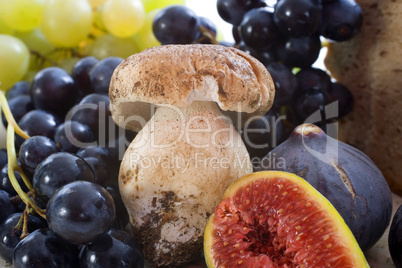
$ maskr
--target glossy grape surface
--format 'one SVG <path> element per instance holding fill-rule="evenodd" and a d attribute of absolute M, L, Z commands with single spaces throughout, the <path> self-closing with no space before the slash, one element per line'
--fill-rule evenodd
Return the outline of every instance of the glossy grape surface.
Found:
<path fill-rule="evenodd" d="M 46 210 L 47 219 L 50 229 L 68 241 L 77 244 L 85 244 L 93 241 L 99 236 L 107 232 L 115 220 L 116 213 L 115 209 L 115 205 L 112 197 L 106 189 L 94 183 L 83 181 L 77 181 L 68 184 L 59 189 L 52 197 L 49 201 Z"/>

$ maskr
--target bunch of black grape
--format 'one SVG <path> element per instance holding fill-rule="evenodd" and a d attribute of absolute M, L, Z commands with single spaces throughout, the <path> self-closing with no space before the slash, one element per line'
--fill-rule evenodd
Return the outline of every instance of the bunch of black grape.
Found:
<path fill-rule="evenodd" d="M 31 84 L 27 82 L 18 82 L 8 93 L 7 102 L 13 117 L 19 126 L 29 137 L 24 139 L 16 134 L 15 145 L 13 136 L 7 136 L 8 150 L 0 150 L 0 208 L 0 256 L 16 267 L 143 267 L 144 261 L 139 246 L 129 234 L 123 230 L 128 223 L 128 215 L 118 190 L 118 171 L 121 159 L 128 144 L 135 134 L 124 131 L 115 125 L 110 114 L 108 90 L 111 77 L 115 68 L 124 59 L 112 57 L 101 60 L 91 57 L 86 57 L 77 62 L 71 74 L 57 67 L 49 67 L 38 72 Z M 12 157 L 18 167 L 10 168 L 7 164 Z M 4 125 L 8 125 L 7 118 L 5 112 L 2 116 Z M 30 201 L 26 204 L 25 193 Z M 15 180 L 19 186 L 15 189 Z M 29 183 L 23 182 L 25 177 Z"/>

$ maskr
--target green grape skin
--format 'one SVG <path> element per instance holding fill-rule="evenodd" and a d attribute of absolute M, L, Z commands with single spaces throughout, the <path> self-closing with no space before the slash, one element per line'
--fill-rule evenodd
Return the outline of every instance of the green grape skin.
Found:
<path fill-rule="evenodd" d="M 185 5 L 187 1 L 183 0 L 142 0 L 142 2 L 144 6 L 147 13 L 155 9 L 161 9 L 168 6 L 173 5 Z"/>
<path fill-rule="evenodd" d="M 12 35 L 14 31 L 14 30 L 5 23 L 1 16 L 0 17 L 0 34 L 5 34 Z"/>
<path fill-rule="evenodd" d="M 110 34 L 104 34 L 95 40 L 95 41 L 92 45 L 90 55 L 95 57 L 99 59 L 103 59 L 107 57 L 113 56 L 118 57 L 125 58 L 140 51 L 137 44 L 133 38 L 119 38 L 114 36 Z"/>
<path fill-rule="evenodd" d="M 40 53 L 43 55 L 45 55 L 49 53 L 55 49 L 55 47 L 50 43 L 42 32 L 39 28 L 36 28 L 31 31 L 27 32 L 16 32 L 15 31 L 14 36 L 18 38 L 24 42 L 30 50 Z"/>
<path fill-rule="evenodd" d="M 7 91 L 13 84 L 19 81 L 23 78 L 26 73 L 28 69 L 30 58 L 29 51 L 27 47 L 22 41 L 17 38 L 13 36 L 8 35 L 0 34 L 0 86 L 1 90 Z"/>
<path fill-rule="evenodd" d="M 104 4 L 102 14 L 103 22 L 108 32 L 118 37 L 123 38 L 132 36 L 140 30 L 144 22 L 146 14 L 143 4 L 140 0 L 107 0 Z"/>
<path fill-rule="evenodd" d="M 87 1 L 79 0 L 46 0 L 48 1 L 45 7 L 41 27 L 42 31 L 46 37 L 54 46 L 59 47 L 71 48 L 77 46 L 79 42 L 85 39 L 91 31 L 92 19 L 92 11 L 91 7 Z"/>
<path fill-rule="evenodd" d="M 46 0 L 0 0 L 0 15 L 6 24 L 15 30 L 24 32 L 25 31 L 29 31 L 33 29 L 39 25 L 41 21 L 44 8 Z"/>
<path fill-rule="evenodd" d="M 88 0 L 88 1 L 92 8 L 96 8 L 102 5 L 106 0 Z"/>
<path fill-rule="evenodd" d="M 134 37 L 137 42 L 138 46 L 141 51 L 151 47 L 157 46 L 161 44 L 156 38 L 153 32 L 152 28 L 153 20 L 155 16 L 161 9 L 155 9 L 146 14 L 146 18 L 144 24 L 140 30 Z"/>

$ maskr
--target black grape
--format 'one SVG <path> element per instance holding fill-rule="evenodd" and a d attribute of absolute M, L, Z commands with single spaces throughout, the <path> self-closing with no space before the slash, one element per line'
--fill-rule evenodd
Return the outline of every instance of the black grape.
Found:
<path fill-rule="evenodd" d="M 78 96 L 78 89 L 74 82 L 73 78 L 63 69 L 56 67 L 49 67 L 40 71 L 35 75 L 31 91 L 32 100 L 36 109 L 49 110 L 59 115 L 63 115 L 76 103 Z"/>
<path fill-rule="evenodd" d="M 18 195 L 17 194 L 9 179 L 8 170 L 8 164 L 6 164 L 2 169 L 0 173 L 0 190 L 3 190 L 10 194 L 12 196 Z M 28 189 L 22 179 L 19 173 L 18 172 L 14 172 L 16 178 L 23 191 L 27 193 Z"/>
<path fill-rule="evenodd" d="M 306 68 L 311 66 L 317 59 L 319 55 L 321 48 L 321 43 L 319 35 L 312 35 L 312 36 L 301 38 L 293 38 L 291 37 L 283 39 L 276 48 L 277 54 L 283 64 L 289 67 L 293 67 Z"/>
<path fill-rule="evenodd" d="M 98 158 L 94 157 L 87 157 L 83 159 L 88 163 L 88 164 L 91 168 L 94 174 L 94 182 L 104 187 L 108 186 L 109 180 L 115 179 L 113 180 L 117 181 L 117 177 L 115 178 L 111 178 L 109 171 L 109 167 L 105 164 L 105 162 Z"/>
<path fill-rule="evenodd" d="M 85 244 L 93 241 L 99 236 L 105 233 L 111 228 L 116 216 L 115 205 L 112 197 L 108 191 L 99 185 L 91 182 L 83 181 L 75 181 L 60 188 L 52 197 L 47 204 L 46 213 L 46 217 L 48 222 L 49 228 L 63 238 L 72 243 L 79 244 Z"/>
<path fill-rule="evenodd" d="M 93 89 L 91 85 L 90 76 L 89 74 L 91 70 L 99 60 L 92 56 L 88 56 L 79 60 L 74 66 L 72 71 L 72 75 L 71 75 L 75 82 L 81 94 L 87 95 L 88 94 L 93 93 Z"/>
<path fill-rule="evenodd" d="M 16 212 L 16 209 L 12 203 L 11 204 L 10 198 L 11 196 L 6 191 L 2 190 L 0 190 L 0 223 L 1 223 L 8 217 L 12 214 Z"/>
<path fill-rule="evenodd" d="M 137 244 L 129 234 L 123 231 L 114 229 L 103 235 L 91 244 L 84 246 L 81 250 L 79 255 L 80 265 L 81 268 L 91 268 L 106 267 L 121 268 L 125 267 L 140 268 L 144 267 L 144 258 Z"/>
<path fill-rule="evenodd" d="M 331 89 L 330 93 L 331 101 L 338 101 L 338 106 L 339 108 L 338 113 L 339 113 L 338 117 L 341 118 L 345 116 L 351 112 L 354 106 L 354 99 L 352 94 L 349 89 L 345 86 L 339 83 L 333 83 Z"/>
<path fill-rule="evenodd" d="M 51 113 L 41 110 L 36 109 L 31 111 L 26 114 L 19 120 L 18 124 L 20 128 L 30 136 L 34 136 L 38 135 L 45 136 L 51 139 L 53 139 L 57 127 L 61 122 L 59 117 Z M 20 145 L 24 142 L 22 138 L 16 135 L 16 144 L 19 151 Z"/>
<path fill-rule="evenodd" d="M 310 67 L 302 70 L 297 73 L 296 76 L 298 83 L 298 88 L 299 88 L 298 92 L 302 92 L 309 89 L 314 89 L 319 90 L 323 92 L 328 95 L 331 90 L 332 83 L 330 77 L 324 70 L 312 67 Z"/>
<path fill-rule="evenodd" d="M 34 109 L 34 106 L 31 97 L 28 95 L 19 95 L 21 96 L 16 96 L 9 100 L 8 99 L 8 104 L 11 112 L 16 122 L 18 122 L 25 114 Z M 2 117 L 2 121 L 4 126 L 7 127 L 8 124 L 3 112 L 4 111 L 1 111 Z"/>
<path fill-rule="evenodd" d="M 29 268 L 33 267 L 38 268 L 75 268 L 79 267 L 78 262 L 78 248 L 75 246 L 65 241 L 46 228 L 42 228 L 34 231 L 18 244 L 15 248 L 13 259 L 14 268 Z"/>
<path fill-rule="evenodd" d="M 323 36 L 331 40 L 340 42 L 348 40 L 354 36 L 358 33 L 362 25 L 363 19 L 363 14 L 360 6 L 353 0 L 335 0 L 335 1 L 323 3 L 321 18 L 321 21 L 319 27 L 319 33 Z"/>
<path fill-rule="evenodd" d="M 16 83 L 9 89 L 9 90 L 7 94 L 7 99 L 9 102 L 12 98 L 23 95 L 30 95 L 30 90 L 31 84 L 27 81 L 20 81 Z"/>
<path fill-rule="evenodd" d="M 106 188 L 113 198 L 115 204 L 116 210 L 116 220 L 115 225 L 119 228 L 124 230 L 124 229 L 127 225 L 129 222 L 129 216 L 126 208 L 123 202 L 119 191 L 118 186 L 108 186 Z"/>
<path fill-rule="evenodd" d="M 18 157 L 20 164 L 24 171 L 28 176 L 32 177 L 35 170 L 38 165 L 45 159 L 52 154 L 60 151 L 55 142 L 49 138 L 45 136 L 34 136 L 24 141 L 20 148 Z"/>
<path fill-rule="evenodd" d="M 253 48 L 258 49 L 263 49 L 271 47 L 275 44 L 277 36 L 277 29 L 273 19 L 273 13 L 265 8 L 259 8 L 257 9 L 253 9 L 247 12 L 244 16 L 239 26 L 240 35 L 245 44 Z"/>
<path fill-rule="evenodd" d="M 275 92 L 274 103 L 275 107 L 278 107 L 290 104 L 291 101 L 294 94 L 298 88 L 298 82 L 295 75 L 287 67 L 282 64 L 276 62 L 272 62 L 266 66 L 274 82 L 275 86 Z"/>
<path fill-rule="evenodd" d="M 71 182 L 81 180 L 93 182 L 95 179 L 91 167 L 81 158 L 72 154 L 64 152 L 58 152 L 60 153 L 55 153 L 46 158 L 37 168 L 34 173 L 33 180 L 33 186 L 37 195 L 43 198 L 43 200 L 48 200 L 55 192 L 59 188 Z"/>
<path fill-rule="evenodd" d="M 94 65 L 89 74 L 90 82 L 95 93 L 104 94 L 108 94 L 109 90 L 109 86 L 112 75 L 115 69 L 124 59 L 117 57 L 108 57 L 101 60 Z"/>
<path fill-rule="evenodd" d="M 294 105 L 294 109 L 297 116 L 299 120 L 304 121 L 311 115 L 316 112 L 321 110 L 325 105 L 328 101 L 326 94 L 319 90 L 312 88 L 304 91 L 295 98 Z"/>
<path fill-rule="evenodd" d="M 174 5 L 163 9 L 157 13 L 154 19 L 153 24 L 153 31 L 156 38 L 163 44 L 188 44 L 192 43 L 195 39 L 200 25 L 200 20 L 198 16 L 192 10 L 187 7 L 178 5 Z"/>
<path fill-rule="evenodd" d="M 217 9 L 219 14 L 222 19 L 234 25 L 239 25 L 245 13 L 250 10 L 259 7 L 261 7 L 261 1 L 257 0 L 218 0 L 217 3 Z"/>
<path fill-rule="evenodd" d="M 294 37 L 307 37 L 311 35 L 317 31 L 320 18 L 320 7 L 316 1 L 317 0 L 279 0 L 275 6 L 274 16 L 274 20 L 276 24 L 281 31 L 289 36 Z"/>
<path fill-rule="evenodd" d="M 95 139 L 91 129 L 87 126 L 77 121 L 71 121 L 69 120 L 59 125 L 56 130 L 54 140 L 61 148 L 64 152 L 76 153 L 79 149 L 90 145 L 94 145 Z"/>
<path fill-rule="evenodd" d="M 0 256 L 8 262 L 12 262 L 13 253 L 16 246 L 21 240 L 22 229 L 15 228 L 21 217 L 23 213 L 14 213 L 9 216 L 0 226 Z M 35 216 L 28 214 L 28 232 L 30 233 L 40 228 L 45 228 L 47 227 L 44 221 Z"/>

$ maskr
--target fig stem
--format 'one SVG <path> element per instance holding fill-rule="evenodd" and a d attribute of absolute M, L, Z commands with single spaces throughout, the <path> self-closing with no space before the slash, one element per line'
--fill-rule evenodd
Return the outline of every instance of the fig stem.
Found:
<path fill-rule="evenodd" d="M 9 179 L 13 187 L 24 203 L 29 207 L 29 206 L 33 208 L 35 212 L 45 219 L 46 219 L 46 211 L 38 207 L 28 195 L 28 194 L 23 191 L 16 178 L 14 172 L 20 171 L 20 167 L 17 161 L 15 149 L 15 135 L 14 126 L 10 123 L 7 128 L 7 145 L 8 167 L 8 171 Z"/>
<path fill-rule="evenodd" d="M 12 125 L 16 133 L 23 138 L 26 139 L 30 138 L 31 137 L 27 134 L 19 127 L 14 118 L 9 107 L 5 94 L 3 91 L 0 91 L 0 101 L 1 107 L 9 125 Z"/>

